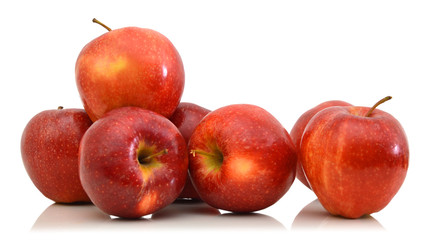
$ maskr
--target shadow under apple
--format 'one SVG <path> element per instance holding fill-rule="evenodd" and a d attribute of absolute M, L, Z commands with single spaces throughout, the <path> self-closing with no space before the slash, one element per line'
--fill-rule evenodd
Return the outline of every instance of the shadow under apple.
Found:
<path fill-rule="evenodd" d="M 158 220 L 164 220 L 182 218 L 182 219 L 198 217 L 205 217 L 216 216 L 221 214 L 219 210 L 210 206 L 202 201 L 196 200 L 187 200 L 179 199 L 174 202 L 168 206 L 152 214 L 151 220 L 155 221 Z"/>
<path fill-rule="evenodd" d="M 369 215 L 364 216 L 361 218 L 355 219 L 351 219 L 343 218 L 338 216 L 334 216 L 327 212 L 323 207 L 320 202 L 316 199 L 302 209 L 299 213 L 295 218 L 292 225 L 292 230 L 329 230 L 352 231 L 365 230 L 376 231 L 380 231 L 385 230 L 384 228 L 376 219 Z"/>
<path fill-rule="evenodd" d="M 89 203 L 85 204 L 66 204 L 54 203 L 45 209 L 45 210 L 37 219 L 32 227 L 31 231 L 45 231 L 88 230 L 93 230 L 96 226 L 101 225 L 107 222 L 111 221 L 110 216 L 106 214 L 101 211 L 94 205 Z"/>
<path fill-rule="evenodd" d="M 122 231 L 127 232 L 156 231 L 160 231 L 169 229 L 177 231 L 208 230 L 214 229 L 242 231 L 282 230 L 286 230 L 283 224 L 272 217 L 258 213 L 249 213 L 245 214 L 235 213 L 227 213 L 223 214 L 218 210 L 201 201 L 182 200 L 178 200 L 155 213 L 136 219 L 126 219 L 108 215 L 103 212 L 92 204 L 52 204 L 40 215 L 32 227 L 32 231 L 39 231 L 43 230 L 52 231 Z"/>
<path fill-rule="evenodd" d="M 182 200 L 178 200 L 166 207 L 158 211 L 151 216 L 152 225 L 154 229 L 163 229 L 168 228 L 182 230 L 184 229 L 189 230 L 202 229 L 207 223 L 211 221 L 217 216 L 221 214 L 219 210 L 210 206 L 202 201 Z"/>

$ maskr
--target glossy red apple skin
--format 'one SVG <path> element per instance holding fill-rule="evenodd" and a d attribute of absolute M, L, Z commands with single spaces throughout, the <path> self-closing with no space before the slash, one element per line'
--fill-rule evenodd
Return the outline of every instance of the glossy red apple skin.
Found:
<path fill-rule="evenodd" d="M 383 111 L 375 109 L 369 118 L 364 116 L 370 109 L 366 107 L 330 107 L 316 114 L 309 122 L 302 137 L 301 146 L 302 166 L 313 190 L 320 202 L 330 214 L 351 218 L 358 218 L 364 215 L 380 211 L 390 202 L 401 186 L 406 176 L 409 160 L 409 149 L 406 135 L 400 123 L 391 115 Z"/>
<path fill-rule="evenodd" d="M 237 104 L 220 108 L 208 114 L 195 129 L 190 139 L 188 148 L 190 153 L 197 152 L 189 155 L 189 168 L 194 186 L 203 201 L 216 208 L 236 212 L 253 212 L 269 207 L 279 200 L 289 189 L 295 179 L 296 155 L 295 148 L 286 130 L 272 115 L 265 110 L 257 106 L 244 104 Z M 199 150 L 217 156 L 221 154 L 221 163 L 214 158 L 199 153 Z"/>
<path fill-rule="evenodd" d="M 124 107 L 113 110 L 97 121 L 88 130 L 81 141 L 79 155 L 80 178 L 84 188 L 95 205 L 108 214 L 126 218 L 137 218 L 154 212 L 173 202 L 181 192 L 185 183 L 187 175 L 188 161 L 186 143 L 176 127 L 166 118 L 151 111 L 135 107 Z M 143 164 L 138 161 L 143 156 L 150 156 L 166 149 L 167 153 L 152 158 L 150 162 Z"/>
<path fill-rule="evenodd" d="M 302 137 L 304 131 L 306 126 L 312 117 L 320 111 L 326 108 L 333 106 L 353 106 L 346 102 L 338 100 L 330 100 L 332 101 L 327 101 L 320 104 L 302 114 L 298 119 L 291 130 L 290 135 L 294 144 L 295 144 L 296 150 L 298 154 L 298 158 L 296 170 L 296 178 L 300 181 L 307 187 L 311 189 L 303 171 L 301 163 L 300 154 L 300 144 Z"/>
<path fill-rule="evenodd" d="M 30 120 L 24 129 L 21 140 L 21 153 L 23 162 L 26 170 L 30 178 L 39 191 L 48 198 L 59 203 L 90 202 L 89 198 L 83 189 L 79 177 L 78 159 L 79 145 L 81 139 L 87 129 L 91 126 L 92 122 L 86 113 L 83 109 L 59 109 L 53 110 L 47 110 L 39 113 Z"/>
<path fill-rule="evenodd" d="M 91 41 L 83 48 L 78 57 L 75 68 L 76 82 L 84 107 L 91 119 L 95 121 L 103 116 L 107 112 L 118 107 L 129 106 L 136 106 L 154 111 L 166 117 L 170 117 L 179 103 L 184 89 L 185 78 L 183 64 L 180 56 L 173 44 L 163 35 L 153 30 L 135 27 L 128 27 L 110 31 Z"/>
<path fill-rule="evenodd" d="M 176 109 L 172 116 L 168 119 L 177 127 L 187 143 L 188 143 L 191 136 L 195 128 L 199 123 L 210 111 L 210 110 L 193 103 L 185 102 L 181 102 Z"/>
<path fill-rule="evenodd" d="M 170 119 L 173 124 L 177 127 L 187 143 L 188 143 L 191 136 L 195 128 L 199 123 L 199 122 L 211 111 L 207 109 L 195 104 L 186 102 L 181 102 L 178 106 L 173 114 Z M 190 174 L 186 181 L 185 187 L 179 197 L 183 199 L 194 199 L 199 200 L 200 198 L 193 185 L 191 181 Z"/>

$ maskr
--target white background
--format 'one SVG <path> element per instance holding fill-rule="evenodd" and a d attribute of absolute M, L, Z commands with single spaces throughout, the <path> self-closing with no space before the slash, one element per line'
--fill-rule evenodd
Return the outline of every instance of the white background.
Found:
<path fill-rule="evenodd" d="M 434 189 L 434 100 L 432 96 L 435 76 L 435 5 L 432 1 L 163 1 L 124 1 L 1 1 L 0 6 L 0 43 L 1 151 L 1 235 L 18 234 L 28 238 L 72 238 L 93 235 L 103 238 L 158 235 L 197 238 L 229 237 L 235 234 L 245 238 L 259 238 L 328 236 L 359 237 L 373 236 L 380 238 L 409 235 L 433 237 Z M 263 107 L 271 113 L 290 131 L 297 118 L 305 111 L 326 100 L 343 100 L 355 105 L 369 106 L 389 94 L 394 99 L 378 107 L 396 116 L 407 133 L 411 154 L 408 175 L 400 191 L 385 209 L 369 218 L 358 220 L 348 220 L 330 217 L 314 204 L 308 205 L 316 199 L 315 195 L 296 180 L 286 195 L 274 205 L 258 213 L 263 215 L 215 217 L 203 216 L 185 211 L 177 216 L 156 221 L 147 216 L 144 221 L 115 221 L 94 219 L 86 216 L 100 213 L 90 206 L 78 206 L 71 212 L 69 206 L 51 206 L 52 214 L 42 214 L 53 203 L 40 194 L 27 176 L 20 156 L 20 140 L 23 129 L 32 116 L 43 110 L 53 109 L 60 105 L 66 108 L 83 108 L 75 84 L 74 67 L 77 56 L 86 43 L 107 31 L 90 20 L 95 17 L 113 29 L 134 26 L 154 29 L 166 35 L 177 48 L 184 62 L 186 77 L 185 89 L 182 101 L 192 102 L 212 110 L 232 103 L 250 103 Z M 167 209 L 170 215 L 176 215 L 183 209 L 197 207 L 187 204 L 179 204 Z M 315 211 L 302 211 L 307 205 Z"/>

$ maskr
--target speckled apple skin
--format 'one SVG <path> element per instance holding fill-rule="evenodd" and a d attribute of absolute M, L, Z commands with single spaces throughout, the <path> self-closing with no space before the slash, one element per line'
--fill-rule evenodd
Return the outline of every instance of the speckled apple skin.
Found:
<path fill-rule="evenodd" d="M 253 212 L 269 207 L 280 199 L 289 189 L 295 179 L 296 155 L 295 148 L 286 130 L 272 115 L 262 108 L 253 105 L 243 104 L 236 104 L 220 108 L 208 114 L 199 124 L 191 136 L 188 150 L 201 150 L 207 152 L 220 151 L 223 157 L 222 166 L 216 167 L 206 156 L 199 154 L 189 154 L 190 164 L 189 168 L 194 185 L 202 200 L 214 207 L 225 210 L 236 212 Z"/>
<path fill-rule="evenodd" d="M 91 119 L 95 121 L 103 116 L 107 112 L 113 109 L 124 106 L 136 106 L 154 111 L 166 117 L 170 117 L 179 103 L 184 89 L 185 78 L 183 64 L 180 56 L 173 44 L 163 35 L 153 30 L 134 27 L 128 27 L 110 31 L 91 41 L 83 48 L 78 57 L 75 68 L 76 82 L 84 107 Z"/>
<path fill-rule="evenodd" d="M 290 132 L 290 136 L 292 140 L 295 145 L 297 153 L 298 153 L 298 158 L 296 170 L 296 178 L 300 181 L 307 187 L 311 189 L 302 168 L 300 153 L 300 144 L 302 137 L 304 131 L 306 126 L 311 118 L 320 111 L 326 108 L 333 106 L 350 106 L 352 105 L 344 101 L 334 100 L 330 100 L 332 101 L 327 101 L 320 104 L 302 114 L 298 119 Z"/>
<path fill-rule="evenodd" d="M 364 115 L 371 109 L 367 107 L 337 107 L 324 109 L 313 117 L 308 124 L 302 137 L 301 146 L 302 166 L 312 189 L 317 196 L 321 204 L 333 215 L 338 215 L 348 218 L 358 218 L 364 215 L 380 211 L 390 202 L 400 188 L 405 178 L 409 162 L 409 150 L 406 135 L 400 123 L 391 115 L 383 111 L 375 109 L 369 118 Z"/>
<path fill-rule="evenodd" d="M 82 187 L 79 177 L 78 158 L 79 144 L 82 137 L 92 123 L 85 111 L 81 109 L 59 109 L 55 110 L 46 110 L 34 116 L 28 123 L 23 132 L 21 140 L 21 153 L 23 162 L 26 170 L 30 178 L 34 184 L 43 195 L 52 200 L 59 203 L 90 202 L 90 200 Z"/>
<path fill-rule="evenodd" d="M 88 130 L 81 141 L 79 157 L 80 178 L 84 188 L 95 205 L 108 214 L 126 218 L 138 218 L 152 213 L 166 206 L 174 201 L 182 190 L 187 177 L 188 159 L 185 141 L 176 127 L 166 118 L 151 111 L 135 107 L 124 107 L 113 110 L 97 121 Z M 152 159 L 156 162 L 154 166 L 142 167 L 138 160 L 138 150 L 141 143 L 152 148 L 154 153 L 167 149 L 168 153 Z"/>
<path fill-rule="evenodd" d="M 186 102 L 181 102 L 178 106 L 173 114 L 169 119 L 177 127 L 187 143 L 188 143 L 193 132 L 196 127 L 199 123 L 210 111 L 210 110 L 195 104 Z"/>
<path fill-rule="evenodd" d="M 195 104 L 186 102 L 181 102 L 178 106 L 173 114 L 170 119 L 179 130 L 182 135 L 187 143 L 188 143 L 193 132 L 195 128 L 199 123 L 199 122 L 211 111 L 207 109 Z M 191 181 L 190 173 L 184 188 L 182 192 L 179 197 L 183 199 L 200 199 L 200 198 L 193 185 Z"/>

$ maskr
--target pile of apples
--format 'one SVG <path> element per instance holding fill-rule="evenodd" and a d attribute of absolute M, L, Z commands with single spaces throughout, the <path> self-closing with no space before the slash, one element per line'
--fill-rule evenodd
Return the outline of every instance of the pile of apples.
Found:
<path fill-rule="evenodd" d="M 372 107 L 358 107 L 342 101 L 325 102 L 304 113 L 297 121 L 290 133 L 267 111 L 257 106 L 246 104 L 228 105 L 212 111 L 191 103 L 180 103 L 185 81 L 183 64 L 179 54 L 171 42 L 162 34 L 149 29 L 130 27 L 113 30 L 93 19 L 107 29 L 106 33 L 88 43 L 79 54 L 75 67 L 76 83 L 85 109 L 64 109 L 46 110 L 33 117 L 24 129 L 21 141 L 22 159 L 27 172 L 34 184 L 47 198 L 59 203 L 91 202 L 107 214 L 125 218 L 138 218 L 162 209 L 178 198 L 201 200 L 213 207 L 234 212 L 252 212 L 267 208 L 277 202 L 289 189 L 296 177 L 316 194 L 320 202 L 331 214 L 351 218 L 356 218 L 379 211 L 385 207 L 397 192 L 405 179 L 409 158 L 407 138 L 400 124 L 393 116 L 375 108 L 392 97 L 384 98 Z"/>

